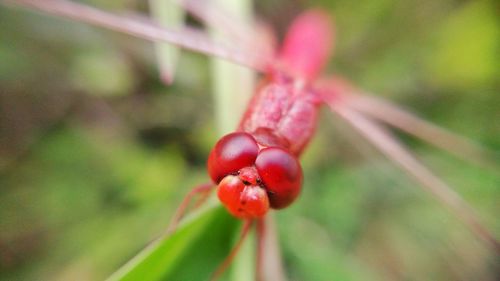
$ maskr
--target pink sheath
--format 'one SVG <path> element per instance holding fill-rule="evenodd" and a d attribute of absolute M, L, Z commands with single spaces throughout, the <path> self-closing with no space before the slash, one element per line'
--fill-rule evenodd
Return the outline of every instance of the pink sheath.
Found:
<path fill-rule="evenodd" d="M 277 146 L 285 148 L 298 157 L 307 144 L 314 133 L 316 125 L 319 102 L 314 93 L 306 89 L 302 89 L 295 91 L 291 83 L 273 81 L 260 88 L 251 101 L 238 129 L 252 134 L 260 145 L 267 146 Z"/>

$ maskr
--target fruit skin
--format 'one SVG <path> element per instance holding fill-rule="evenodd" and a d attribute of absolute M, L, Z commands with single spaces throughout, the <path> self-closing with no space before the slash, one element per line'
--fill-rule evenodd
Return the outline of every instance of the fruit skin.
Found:
<path fill-rule="evenodd" d="M 303 174 L 299 163 L 295 157 L 282 148 L 274 147 L 269 147 L 261 150 L 255 162 L 255 166 L 268 194 L 271 208 L 280 209 L 287 207 L 297 198 L 300 193 L 303 180 Z"/>
<path fill-rule="evenodd" d="M 221 138 L 216 144 L 209 156 L 207 164 L 209 175 L 215 183 L 219 183 L 226 175 L 235 174 L 241 169 L 248 166 L 252 166 L 254 163 L 259 151 L 259 147 L 256 141 L 250 134 L 243 132 L 234 132 L 236 133 L 231 133 Z"/>

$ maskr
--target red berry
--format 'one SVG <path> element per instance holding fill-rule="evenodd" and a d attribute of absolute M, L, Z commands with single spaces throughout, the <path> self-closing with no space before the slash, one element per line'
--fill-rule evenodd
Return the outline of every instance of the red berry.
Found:
<path fill-rule="evenodd" d="M 299 194 L 301 189 L 303 177 L 300 165 L 296 158 L 282 148 L 273 147 L 262 149 L 256 159 L 255 165 L 269 197 L 270 205 L 272 208 L 277 209 L 285 208 L 295 200 Z"/>
<path fill-rule="evenodd" d="M 258 145 L 255 140 L 250 134 L 242 132 L 235 132 L 222 137 L 216 144 L 209 156 L 207 165 L 209 174 L 215 183 L 219 183 L 226 175 L 235 174 L 242 168 L 253 165 L 257 156 L 259 149 Z"/>

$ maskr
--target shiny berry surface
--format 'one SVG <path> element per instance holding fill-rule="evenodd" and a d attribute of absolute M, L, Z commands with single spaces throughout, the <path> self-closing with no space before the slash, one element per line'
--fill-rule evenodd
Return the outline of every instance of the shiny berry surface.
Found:
<path fill-rule="evenodd" d="M 215 183 L 219 183 L 226 175 L 235 174 L 242 168 L 253 165 L 259 152 L 259 148 L 254 138 L 250 134 L 242 132 L 235 132 L 222 137 L 216 144 L 209 156 L 208 163 L 208 171 L 210 176 Z"/>
<path fill-rule="evenodd" d="M 277 147 L 270 147 L 261 150 L 255 162 L 255 166 L 268 194 L 271 207 L 275 209 L 285 208 L 295 200 L 299 194 L 301 189 L 303 178 L 302 170 L 297 159 L 285 150 Z"/>

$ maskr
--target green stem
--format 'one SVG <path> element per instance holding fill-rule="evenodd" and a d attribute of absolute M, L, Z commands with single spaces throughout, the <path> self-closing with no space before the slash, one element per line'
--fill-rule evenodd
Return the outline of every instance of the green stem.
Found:
<path fill-rule="evenodd" d="M 158 0 L 149 0 L 151 14 L 155 21 L 161 26 L 171 28 L 179 27 L 183 25 L 185 14 L 183 9 L 172 1 Z M 154 43 L 161 80 L 167 85 L 172 83 L 174 78 L 176 66 L 180 52 L 179 48 L 171 44 L 159 42 Z"/>
<path fill-rule="evenodd" d="M 255 82 L 255 75 L 253 71 L 247 68 L 219 59 L 213 58 L 211 68 L 213 75 L 213 87 L 215 106 L 215 115 L 218 132 L 222 135 L 234 131 L 254 90 Z M 248 0 L 213 0 L 217 5 L 222 7 L 236 19 L 240 19 L 243 24 L 249 23 L 252 15 L 252 3 Z M 227 34 L 223 34 L 219 31 L 213 30 L 212 33 L 215 38 L 227 36 Z"/>

